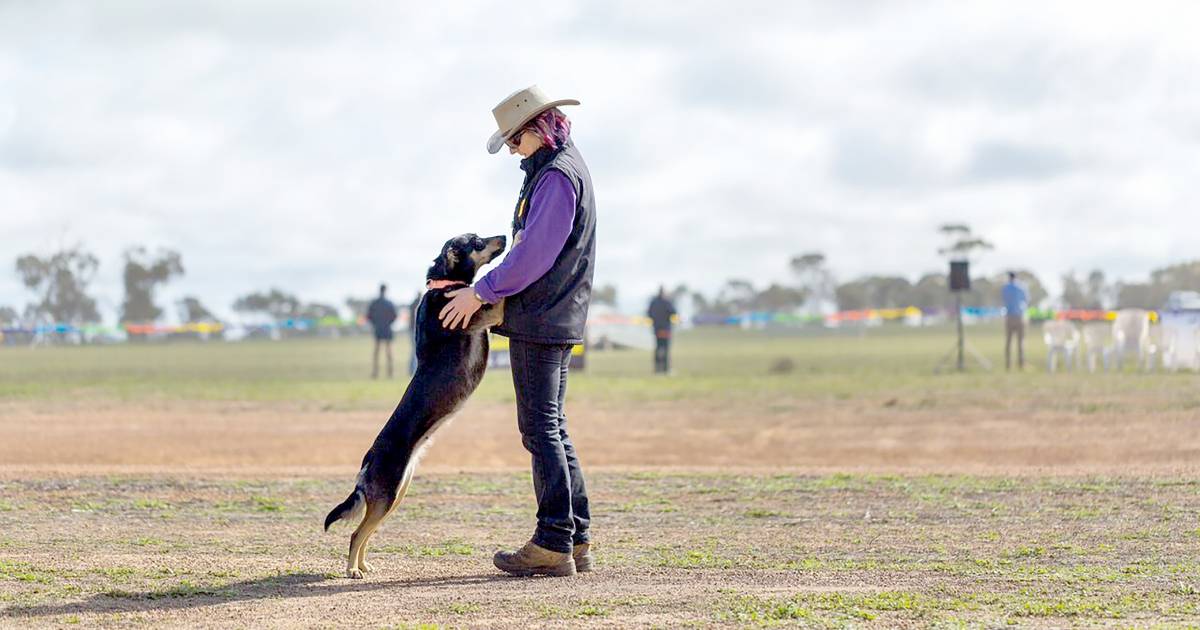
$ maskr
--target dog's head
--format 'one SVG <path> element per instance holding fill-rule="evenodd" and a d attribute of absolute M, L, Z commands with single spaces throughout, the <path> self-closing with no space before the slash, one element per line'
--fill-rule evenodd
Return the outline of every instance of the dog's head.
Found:
<path fill-rule="evenodd" d="M 444 280 L 459 281 L 469 284 L 473 282 L 477 270 L 493 260 L 506 249 L 506 236 L 480 237 L 472 233 L 467 233 L 452 238 L 444 244 L 440 253 L 434 260 L 427 273 L 427 280 Z"/>

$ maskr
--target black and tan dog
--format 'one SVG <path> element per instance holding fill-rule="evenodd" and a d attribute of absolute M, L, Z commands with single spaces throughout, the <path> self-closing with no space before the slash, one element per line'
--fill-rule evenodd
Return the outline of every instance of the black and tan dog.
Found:
<path fill-rule="evenodd" d="M 384 519 L 403 499 L 422 451 L 435 432 L 446 423 L 476 389 L 486 369 L 489 348 L 486 329 L 502 322 L 504 304 L 486 305 L 474 316 L 466 329 L 447 330 L 437 316 L 448 301 L 447 292 L 471 284 L 478 269 L 492 260 L 506 248 L 505 236 L 481 238 L 473 234 L 465 234 L 448 240 L 427 273 L 427 289 L 417 309 L 415 347 L 419 365 L 399 404 L 363 459 L 354 490 L 346 500 L 334 508 L 325 519 L 325 530 L 338 520 L 363 518 L 351 537 L 347 563 L 347 577 L 360 578 L 372 568 L 365 560 L 368 541 Z"/>

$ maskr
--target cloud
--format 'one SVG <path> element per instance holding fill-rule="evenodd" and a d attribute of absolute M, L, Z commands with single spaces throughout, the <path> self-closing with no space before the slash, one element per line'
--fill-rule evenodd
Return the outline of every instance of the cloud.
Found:
<path fill-rule="evenodd" d="M 931 175 L 926 169 L 925 163 L 915 151 L 911 142 L 901 142 L 888 139 L 870 131 L 860 130 L 846 130 L 838 133 L 834 141 L 832 164 L 832 174 L 839 183 L 848 188 L 880 189 L 921 187 L 931 184 Z"/>
<path fill-rule="evenodd" d="M 999 142 L 989 142 L 978 146 L 966 171 L 966 177 L 970 180 L 983 182 L 998 180 L 1012 180 L 1033 181 L 1055 176 L 1067 171 L 1072 167 L 1069 159 L 1054 149 L 1022 146 Z"/>
<path fill-rule="evenodd" d="M 584 102 L 568 112 L 596 183 L 599 210 L 597 282 L 618 284 L 630 307 L 665 281 L 713 291 L 729 277 L 747 277 L 762 285 L 788 279 L 787 260 L 800 251 L 823 250 L 841 279 L 874 272 L 911 276 L 939 268 L 937 224 L 964 220 L 999 245 L 982 267 L 1029 266 L 1049 281 L 1071 267 L 1103 266 L 1111 276 L 1129 277 L 1189 255 L 1200 221 L 1193 209 L 1200 50 L 1187 24 L 1197 11 L 1185 4 L 1130 13 L 1082 3 L 1047 4 L 1033 18 L 1002 3 L 691 3 L 684 5 L 607 2 L 531 4 L 515 14 L 511 3 L 286 3 L 229 0 L 162 9 L 155 3 L 0 3 L 0 270 L 21 252 L 47 252 L 63 241 L 82 241 L 102 257 L 96 290 L 110 320 L 121 297 L 120 253 L 133 244 L 178 248 L 189 272 L 163 295 L 195 295 L 224 315 L 237 295 L 274 286 L 335 305 L 386 280 L 400 296 L 419 286 L 430 257 L 449 235 L 506 231 L 520 174 L 512 157 L 485 154 L 491 108 L 506 93 L 532 83 Z M 0 272 L 0 304 L 22 304 L 30 298 L 10 272 Z"/>

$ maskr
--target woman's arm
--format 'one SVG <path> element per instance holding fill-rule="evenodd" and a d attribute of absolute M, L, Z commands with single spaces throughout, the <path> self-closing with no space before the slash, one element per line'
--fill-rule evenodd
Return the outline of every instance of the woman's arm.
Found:
<path fill-rule="evenodd" d="M 480 299 L 492 304 L 503 298 L 520 292 L 545 274 L 556 260 L 573 228 L 576 199 L 574 187 L 564 174 L 553 169 L 543 175 L 531 196 L 526 224 L 519 241 L 515 243 L 502 263 L 477 282 L 473 289 L 461 289 L 445 294 L 452 299 L 439 313 L 439 317 L 445 327 L 452 329 L 460 326 L 465 329 L 473 316 L 481 307 Z"/>
<path fill-rule="evenodd" d="M 576 200 L 575 190 L 569 179 L 558 170 L 549 170 L 541 178 L 531 196 L 526 224 L 520 239 L 501 263 L 477 282 L 474 288 L 487 303 L 496 303 L 499 299 L 518 293 L 543 276 L 551 267 L 559 255 L 573 228 Z"/>

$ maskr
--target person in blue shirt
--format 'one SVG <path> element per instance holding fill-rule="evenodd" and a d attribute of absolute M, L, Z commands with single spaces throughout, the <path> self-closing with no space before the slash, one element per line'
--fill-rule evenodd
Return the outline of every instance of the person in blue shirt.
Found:
<path fill-rule="evenodd" d="M 393 378 L 393 357 L 392 348 L 393 332 L 391 327 L 397 316 L 396 306 L 386 298 L 387 286 L 381 283 L 378 297 L 369 304 L 366 317 L 373 329 L 375 341 L 373 356 L 371 379 L 378 378 L 379 357 L 381 347 L 385 348 L 387 363 L 387 378 Z"/>
<path fill-rule="evenodd" d="M 1001 288 L 1001 295 L 1005 309 L 1005 360 L 1006 370 L 1011 369 L 1011 349 L 1013 337 L 1017 337 L 1018 359 L 1018 369 L 1023 369 L 1024 363 L 1023 345 L 1025 329 L 1025 314 L 1028 304 L 1028 299 L 1025 289 L 1017 283 L 1015 272 L 1008 272 L 1009 281 Z"/>

